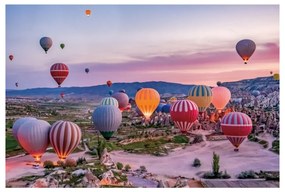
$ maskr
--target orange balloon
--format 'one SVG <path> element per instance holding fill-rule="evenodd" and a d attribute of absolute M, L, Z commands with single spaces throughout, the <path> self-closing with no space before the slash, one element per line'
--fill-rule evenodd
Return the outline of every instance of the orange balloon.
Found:
<path fill-rule="evenodd" d="M 220 87 L 216 87 L 212 88 L 212 92 L 213 96 L 212 103 L 219 112 L 221 112 L 222 109 L 226 106 L 229 101 L 231 97 L 231 93 L 229 89 L 225 87 L 219 86 Z"/>
<path fill-rule="evenodd" d="M 139 109 L 144 115 L 147 118 L 145 119 L 149 119 L 152 114 L 155 110 L 159 104 L 160 100 L 160 96 L 158 92 L 154 89 L 150 88 L 142 88 L 136 93 L 135 100 L 136 104 Z"/>
<path fill-rule="evenodd" d="M 85 13 L 88 17 L 89 16 L 91 15 L 91 10 L 86 10 Z"/>

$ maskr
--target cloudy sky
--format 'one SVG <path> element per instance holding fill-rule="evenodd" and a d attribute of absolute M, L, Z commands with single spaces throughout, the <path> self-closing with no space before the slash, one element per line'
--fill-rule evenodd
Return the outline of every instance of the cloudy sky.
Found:
<path fill-rule="evenodd" d="M 176 82 L 186 84 L 199 84 L 214 85 L 218 81 L 231 81 L 262 76 L 269 76 L 271 70 L 276 74 L 279 70 L 279 6 L 274 5 L 161 5 L 72 5 L 6 5 L 6 89 L 15 89 L 15 82 L 19 82 L 19 89 L 39 87 L 56 87 L 57 85 L 50 75 L 50 67 L 55 63 L 64 63 L 68 65 L 70 72 L 62 87 L 79 86 L 87 86 L 103 84 L 108 80 L 115 82 L 156 81 Z M 242 60 L 236 52 L 235 45 L 240 39 L 252 39 L 256 44 L 256 50 L 246 66 Z M 38 42 L 44 35 L 52 38 L 53 44 L 46 55 Z M 86 8 L 92 11 L 90 18 L 85 15 Z M 85 67 L 90 69 L 89 75 L 84 72 Z M 12 62 L 8 57 L 11 53 L 14 57 Z M 61 43 L 65 43 L 65 49 L 60 48 Z"/>

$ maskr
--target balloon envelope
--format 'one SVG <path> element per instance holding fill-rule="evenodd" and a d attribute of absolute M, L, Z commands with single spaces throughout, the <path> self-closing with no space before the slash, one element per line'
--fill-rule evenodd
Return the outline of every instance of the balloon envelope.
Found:
<path fill-rule="evenodd" d="M 89 68 L 85 68 L 85 71 L 88 75 L 89 71 Z"/>
<path fill-rule="evenodd" d="M 60 86 L 66 78 L 67 77 L 69 73 L 69 69 L 68 69 L 67 65 L 66 65 L 62 63 L 56 63 L 52 65 L 50 69 L 50 73 L 51 75 L 57 83 L 58 85 L 59 88 Z"/>
<path fill-rule="evenodd" d="M 231 98 L 231 93 L 229 89 L 225 87 L 219 86 L 220 87 L 216 87 L 212 88 L 212 95 L 213 93 L 212 103 L 219 112 L 227 105 Z"/>
<path fill-rule="evenodd" d="M 159 104 L 160 100 L 160 96 L 158 92 L 154 89 L 150 88 L 143 88 L 137 92 L 135 96 L 135 101 L 137 106 L 147 119 L 149 119 L 152 114 L 156 109 Z"/>
<path fill-rule="evenodd" d="M 239 112 L 230 112 L 222 118 L 221 123 L 221 127 L 224 134 L 225 135 L 226 135 L 228 139 L 236 148 L 235 150 L 237 151 L 240 144 L 244 141 L 251 132 L 252 128 L 252 122 L 249 116 L 243 113 Z"/>
<path fill-rule="evenodd" d="M 200 114 L 201 113 L 205 111 L 211 103 L 213 98 L 211 88 L 207 86 L 203 85 L 198 85 L 194 86 L 190 89 L 188 99 L 196 103 L 199 109 Z"/>
<path fill-rule="evenodd" d="M 187 100 L 179 100 L 172 105 L 170 111 L 170 115 L 176 126 L 177 127 L 181 130 L 182 133 L 186 132 L 191 128 L 192 124 L 192 123 L 196 121 L 198 117 L 198 107 L 193 101 Z"/>
<path fill-rule="evenodd" d="M 121 123 L 122 119 L 122 114 L 121 112 L 116 106 L 112 105 L 101 105 L 95 109 L 92 115 L 92 119 L 96 130 L 100 131 L 100 132 L 106 140 L 110 139 L 114 132 L 117 130 Z"/>
<path fill-rule="evenodd" d="M 279 80 L 279 73 L 277 73 L 273 75 L 273 79 L 275 80 Z"/>
<path fill-rule="evenodd" d="M 72 122 L 68 121 L 63 121 L 61 120 L 56 122 L 52 125 L 50 130 L 49 137 L 51 145 L 55 151 L 60 160 L 63 160 L 67 158 L 70 153 L 79 145 L 81 138 L 81 130 L 78 125 Z"/>
<path fill-rule="evenodd" d="M 170 113 L 171 105 L 172 104 L 167 104 L 162 107 L 162 112 L 165 113 Z"/>
<path fill-rule="evenodd" d="M 122 111 L 126 108 L 129 102 L 129 98 L 128 95 L 122 92 L 117 92 L 113 94 L 112 97 L 116 99 L 118 101 L 119 105 L 119 109 Z"/>
<path fill-rule="evenodd" d="M 109 90 L 109 94 L 110 96 L 115 92 L 113 90 Z"/>
<path fill-rule="evenodd" d="M 112 105 L 117 107 L 118 108 L 119 107 L 119 103 L 118 103 L 117 99 L 116 99 L 112 97 L 106 97 L 102 99 L 100 105 Z"/>
<path fill-rule="evenodd" d="M 244 39 L 240 41 L 236 44 L 236 50 L 239 55 L 243 60 L 246 65 L 247 63 L 247 62 L 254 52 L 256 48 L 256 44 L 252 40 L 248 39 Z"/>
<path fill-rule="evenodd" d="M 256 97 L 260 95 L 260 91 L 256 90 L 254 90 L 253 92 L 252 90 L 252 95 Z"/>
<path fill-rule="evenodd" d="M 88 9 L 86 10 L 85 11 L 86 16 L 90 16 L 91 14 L 91 10 Z"/>
<path fill-rule="evenodd" d="M 36 118 L 32 117 L 22 117 L 24 118 L 20 118 L 15 121 L 12 128 L 12 133 L 14 138 L 18 141 L 18 137 L 17 134 L 19 127 L 26 122 L 32 120 L 37 120 Z"/>
<path fill-rule="evenodd" d="M 66 44 L 61 43 L 60 45 L 61 49 L 64 49 L 65 45 Z"/>
<path fill-rule="evenodd" d="M 155 110 L 157 113 L 162 112 L 162 109 L 165 104 L 161 103 L 160 103 Z"/>
<path fill-rule="evenodd" d="M 41 157 L 45 152 L 49 144 L 49 132 L 51 127 L 49 123 L 43 120 L 28 120 L 20 126 L 17 133 L 19 142 L 26 152 L 27 152 L 34 158 L 36 162 L 39 162 Z"/>
<path fill-rule="evenodd" d="M 9 59 L 12 61 L 14 57 L 12 56 L 14 55 L 9 55 Z"/>
<path fill-rule="evenodd" d="M 113 84 L 112 83 L 109 79 L 106 84 L 107 84 L 108 88 L 109 87 Z"/>
<path fill-rule="evenodd" d="M 40 44 L 43 49 L 44 49 L 44 50 L 46 54 L 48 50 L 49 50 L 53 43 L 51 38 L 49 37 L 42 37 L 40 40 Z"/>

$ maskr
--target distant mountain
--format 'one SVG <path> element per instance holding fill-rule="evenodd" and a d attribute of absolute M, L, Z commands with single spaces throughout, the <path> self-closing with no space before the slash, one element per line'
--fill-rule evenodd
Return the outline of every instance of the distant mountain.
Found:
<path fill-rule="evenodd" d="M 165 82 L 160 81 L 156 82 L 152 81 L 150 82 L 143 82 L 121 83 L 114 83 L 111 88 L 110 88 L 105 85 L 92 86 L 88 87 L 73 87 L 51 88 L 37 88 L 22 90 L 6 90 L 6 96 L 9 97 L 58 97 L 61 92 L 64 92 L 65 96 L 74 97 L 83 97 L 87 98 L 98 97 L 103 97 L 108 95 L 109 90 L 113 90 L 115 93 L 123 88 L 130 97 L 134 97 L 137 90 L 142 87 L 154 88 L 163 96 L 168 96 L 173 95 L 180 96 L 187 95 L 189 90 L 193 85 L 187 85 L 175 83 Z M 272 77 L 258 77 L 260 78 L 242 80 L 234 82 L 225 82 L 221 85 L 227 87 L 232 91 L 236 91 L 241 90 L 248 91 L 257 90 L 269 92 L 272 91 L 279 90 L 279 81 L 275 81 Z"/>

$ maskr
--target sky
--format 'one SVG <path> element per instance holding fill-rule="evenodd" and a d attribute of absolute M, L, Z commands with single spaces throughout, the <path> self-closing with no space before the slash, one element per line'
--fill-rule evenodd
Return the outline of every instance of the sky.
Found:
<path fill-rule="evenodd" d="M 105 84 L 108 79 L 114 83 L 121 82 L 166 81 L 187 84 L 196 84 L 215 85 L 217 81 L 227 82 L 270 75 L 270 70 L 274 73 L 279 73 L 279 5 L 273 5 L 81 5 L 6 5 L 6 89 L 16 89 L 15 82 L 19 82 L 19 89 L 42 87 L 58 87 L 50 74 L 50 67 L 55 63 L 65 63 L 69 68 L 69 74 L 61 87 L 82 86 L 89 86 Z M 237 53 L 235 47 L 237 42 L 243 39 L 252 39 L 256 44 L 256 50 L 246 66 Z M 40 38 L 46 36 L 51 37 L 54 43 L 46 55 L 39 43 Z M 93 12 L 88 18 L 85 14 L 85 9 L 89 9 Z M 91 69 L 87 75 L 84 71 L 85 67 Z M 8 58 L 11 53 L 14 57 L 12 62 Z M 65 43 L 65 49 L 60 48 L 61 43 Z"/>

